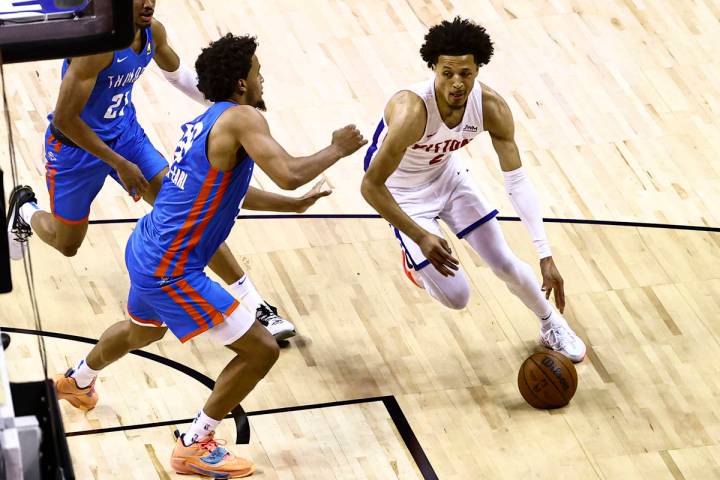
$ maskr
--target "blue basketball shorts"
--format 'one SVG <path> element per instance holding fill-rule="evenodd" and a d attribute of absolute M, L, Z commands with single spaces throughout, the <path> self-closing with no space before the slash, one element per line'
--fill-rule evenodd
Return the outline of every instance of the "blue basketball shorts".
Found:
<path fill-rule="evenodd" d="M 45 138 L 46 181 L 53 215 L 61 221 L 70 224 L 82 224 L 88 220 L 91 204 L 101 189 L 108 174 L 122 186 L 116 171 L 100 159 L 80 148 L 61 143 L 52 133 L 48 127 Z M 106 142 L 114 151 L 139 167 L 148 182 L 164 169 L 168 167 L 167 161 L 153 145 L 138 122 L 132 122 L 118 137 Z"/>
<path fill-rule="evenodd" d="M 128 300 L 128 312 L 132 321 L 139 325 L 153 327 L 167 326 L 182 343 L 210 329 L 213 337 L 223 345 L 231 344 L 247 332 L 255 321 L 255 317 L 228 292 L 219 284 L 211 279 L 203 271 L 194 271 L 180 277 L 170 278 L 158 278 L 135 274 L 130 270 L 131 285 Z"/>

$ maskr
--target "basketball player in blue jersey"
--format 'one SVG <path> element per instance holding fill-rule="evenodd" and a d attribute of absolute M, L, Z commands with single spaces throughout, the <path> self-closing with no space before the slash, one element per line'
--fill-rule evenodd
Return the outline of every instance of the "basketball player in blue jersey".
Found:
<path fill-rule="evenodd" d="M 67 256 L 74 256 L 86 236 L 90 206 L 109 174 L 137 199 L 141 196 L 152 205 L 168 169 L 168 163 L 152 144 L 137 121 L 135 107 L 132 101 L 133 87 L 151 60 L 155 61 L 170 82 L 193 99 L 204 104 L 206 100 L 198 89 L 195 72 L 181 63 L 177 55 L 168 43 L 164 26 L 153 18 L 155 0 L 134 0 L 136 34 L 131 45 L 124 50 L 65 60 L 62 70 L 62 82 L 55 112 L 49 115 L 50 123 L 45 136 L 46 177 L 50 200 L 50 213 L 38 208 L 32 188 L 25 186 L 16 187 L 10 196 L 8 217 L 10 254 L 14 260 L 21 259 L 27 246 L 27 239 L 34 232 L 46 243 Z M 281 341 L 296 334 L 292 323 L 278 316 L 277 309 L 263 300 L 227 247 L 223 244 L 209 265 L 228 284 L 230 289 L 238 298 L 255 303 L 259 320 Z M 290 198 L 250 188 L 244 208 L 269 211 L 303 211 L 328 192 L 318 188 L 301 198 Z"/>
<path fill-rule="evenodd" d="M 140 220 L 126 246 L 126 262 L 131 281 L 128 304 L 131 321 L 111 327 L 103 333 L 98 343 L 70 374 L 57 378 L 59 395 L 81 409 L 92 409 L 99 400 L 93 386 L 98 371 L 128 353 L 162 338 L 168 329 L 183 343 L 203 333 L 236 354 L 221 373 L 208 400 L 191 425 L 178 439 L 171 458 L 171 466 L 177 473 L 203 475 L 216 478 L 232 478 L 250 475 L 254 470 L 253 464 L 235 456 L 219 445 L 213 436 L 217 425 L 254 387 L 267 373 L 278 357 L 278 347 L 269 332 L 258 323 L 253 312 L 204 274 L 205 267 L 228 235 L 249 191 L 249 185 L 255 163 L 282 189 L 294 189 L 310 181 L 343 157 L 350 155 L 367 143 L 353 125 L 333 132 L 331 145 L 309 157 L 291 157 L 272 137 L 265 119 L 259 110 L 263 109 L 261 68 L 255 53 L 257 45 L 253 37 L 238 37 L 228 34 L 202 51 L 196 63 L 200 89 L 206 98 L 216 103 L 201 115 L 183 126 L 183 134 L 152 211 Z M 82 390 L 77 385 L 89 385 Z"/>
<path fill-rule="evenodd" d="M 421 51 L 422 58 L 434 72 L 432 78 L 396 93 L 387 104 L 365 159 L 366 172 L 361 189 L 364 198 L 393 226 L 402 246 L 405 271 L 412 281 L 445 306 L 455 309 L 463 309 L 469 301 L 469 283 L 441 232 L 437 218 L 442 219 L 458 238 L 466 240 L 510 290 L 537 316 L 540 322 L 540 343 L 579 363 L 585 357 L 586 345 L 572 330 L 561 314 L 565 305 L 563 280 L 555 265 L 544 229 L 538 198 L 530 180 L 525 174 L 514 137 L 514 122 L 508 105 L 497 93 L 477 80 L 479 67 L 488 63 L 493 53 L 493 45 L 484 28 L 470 21 L 458 17 L 430 28 Z M 503 236 L 493 208 L 472 180 L 468 169 L 455 153 L 484 131 L 488 132 L 498 157 L 510 200 L 530 234 L 538 251 L 543 282 L 542 288 L 535 279 L 531 268 L 514 255 Z M 559 313 L 548 300 L 553 289 Z"/>

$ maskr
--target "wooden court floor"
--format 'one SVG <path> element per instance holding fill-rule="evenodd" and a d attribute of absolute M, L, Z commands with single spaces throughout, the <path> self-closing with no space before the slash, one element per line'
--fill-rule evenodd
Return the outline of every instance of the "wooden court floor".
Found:
<path fill-rule="evenodd" d="M 361 399 L 369 401 L 251 416 L 251 444 L 230 447 L 259 464 L 258 478 L 300 479 L 424 478 L 392 411 L 375 397 L 394 397 L 438 479 L 720 479 L 720 421 L 718 417 L 720 334 L 720 239 L 718 232 L 559 223 L 546 225 L 568 295 L 567 318 L 589 346 L 589 357 L 578 366 L 579 390 L 569 407 L 551 412 L 534 410 L 523 402 L 515 383 L 518 366 L 537 346 L 538 324 L 466 244 L 452 240 L 472 284 L 472 301 L 463 312 L 445 310 L 402 277 L 397 243 L 386 223 L 377 219 L 295 219 L 238 220 L 228 242 L 264 295 L 296 323 L 300 334 L 282 354 L 278 364 L 242 405 L 249 412 Z M 496 44 L 495 59 L 481 72 L 482 80 L 504 95 L 514 112 L 522 158 L 542 198 L 546 217 L 720 227 L 720 88 L 715 80 L 720 73 L 720 4 L 716 1 L 592 1 L 490 0 L 237 1 L 158 0 L 155 16 L 166 25 L 173 46 L 189 64 L 203 45 L 227 31 L 259 35 L 270 127 L 291 153 L 303 154 L 326 145 L 334 128 L 355 122 L 369 137 L 388 95 L 429 75 L 416 54 L 427 26 L 460 13 L 486 25 Z M 163 363 L 132 355 L 105 370 L 98 381 L 101 404 L 87 415 L 63 407 L 67 432 L 147 425 L 141 428 L 69 437 L 78 479 L 176 478 L 167 468 L 174 425 L 155 424 L 190 418 L 209 393 L 199 381 Z M 124 318 L 128 281 L 122 254 L 133 223 L 93 225 L 77 257 L 66 259 L 33 238 L 32 258 L 44 330 L 94 339 L 110 324 Z M 59 61 L 5 66 L 20 182 L 32 185 L 45 206 L 42 136 L 59 87 Z M 173 151 L 181 123 L 201 111 L 150 68 L 136 86 L 138 118 L 161 152 Z M 372 213 L 359 194 L 361 152 L 327 171 L 335 191 L 311 212 L 331 215 Z M 192 368 L 200 376 L 214 378 L 231 356 L 201 337 L 184 346 L 169 336 L 146 351 Z M 476 141 L 463 154 L 480 186 L 504 215 L 513 216 L 488 139 Z M 0 324 L 15 329 L 33 329 L 24 271 L 17 264 L 13 274 L 17 291 L 0 299 Z M 36 336 L 16 333 L 7 354 L 13 381 L 40 377 Z M 109 181 L 90 213 L 93 220 L 135 219 L 149 208 L 131 202 Z M 46 338 L 51 372 L 61 371 L 86 353 L 89 345 L 64 338 Z M 503 229 L 513 251 L 538 269 L 527 234 L 518 222 L 504 222 Z M 261 172 L 254 185 L 278 191 Z M 2 147 L 0 160 L 9 189 L 7 152 Z M 233 421 L 224 421 L 220 433 L 232 440 Z"/>

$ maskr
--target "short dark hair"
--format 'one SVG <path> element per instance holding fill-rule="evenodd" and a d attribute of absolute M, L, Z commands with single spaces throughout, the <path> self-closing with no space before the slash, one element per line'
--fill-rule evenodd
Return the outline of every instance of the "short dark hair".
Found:
<path fill-rule="evenodd" d="M 235 91 L 237 82 L 241 79 L 246 79 L 252 66 L 252 58 L 258 46 L 255 36 L 236 36 L 229 33 L 202 50 L 196 61 L 195 66 L 198 77 L 198 88 L 204 95 L 206 99 L 215 102 L 229 99 Z"/>
<path fill-rule="evenodd" d="M 479 66 L 487 64 L 492 56 L 494 49 L 492 41 L 484 28 L 470 20 L 461 18 L 457 16 L 451 21 L 446 20 L 441 23 L 430 28 L 425 37 L 425 41 L 420 50 L 422 59 L 427 62 L 428 67 L 432 68 L 437 64 L 439 56 L 444 55 L 457 56 L 473 54 L 475 63 Z"/>

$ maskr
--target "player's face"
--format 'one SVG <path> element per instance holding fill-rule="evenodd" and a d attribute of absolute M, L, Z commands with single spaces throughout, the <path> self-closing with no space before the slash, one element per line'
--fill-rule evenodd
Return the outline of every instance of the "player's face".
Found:
<path fill-rule="evenodd" d="M 154 11 L 156 0 L 134 0 L 133 5 L 134 13 L 134 17 L 136 26 L 142 28 L 147 27 L 151 25 L 152 18 Z"/>
<path fill-rule="evenodd" d="M 264 111 L 266 110 L 266 106 L 262 96 L 263 94 L 263 86 L 264 80 L 260 70 L 261 67 L 258 59 L 255 54 L 252 59 L 252 65 L 249 73 L 246 79 L 243 80 L 245 88 L 245 95 L 247 104 Z"/>
<path fill-rule="evenodd" d="M 436 95 L 452 109 L 460 109 L 464 107 L 475 83 L 476 78 L 479 70 L 474 60 L 474 56 L 470 54 L 459 56 L 451 56 L 443 55 L 439 56 L 437 64 L 434 69 L 436 75 L 435 84 Z"/>

